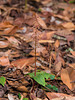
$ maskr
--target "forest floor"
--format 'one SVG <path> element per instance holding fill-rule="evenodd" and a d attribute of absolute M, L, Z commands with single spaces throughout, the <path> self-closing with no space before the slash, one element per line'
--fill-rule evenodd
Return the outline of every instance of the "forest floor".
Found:
<path fill-rule="evenodd" d="M 26 0 L 0 0 L 0 100 L 75 100 L 75 1 L 73 0 L 28 0 L 26 5 Z"/>

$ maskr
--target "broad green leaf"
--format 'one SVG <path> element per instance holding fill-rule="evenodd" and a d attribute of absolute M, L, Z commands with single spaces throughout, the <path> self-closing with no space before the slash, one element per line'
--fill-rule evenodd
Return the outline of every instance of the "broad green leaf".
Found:
<path fill-rule="evenodd" d="M 50 76 L 50 74 L 45 72 L 44 71 L 43 77 L 44 75 L 44 78 L 48 79 Z"/>
<path fill-rule="evenodd" d="M 42 74 L 44 74 L 44 72 L 42 71 L 40 72 L 36 72 L 36 76 Z M 31 75 L 29 76 L 33 78 L 34 76 L 34 71 L 33 73 L 28 73 L 28 75 Z"/>
<path fill-rule="evenodd" d="M 49 84 L 45 86 L 48 87 L 46 88 L 52 89 L 56 91 L 58 91 L 58 88 L 57 87 L 53 85 L 53 86 Z"/>
<path fill-rule="evenodd" d="M 45 83 L 45 79 L 43 75 L 37 75 L 33 77 L 34 80 L 43 86 L 45 86 L 46 82 Z"/>
<path fill-rule="evenodd" d="M 48 84 L 45 86 L 50 89 L 52 89 L 52 85 Z"/>
<path fill-rule="evenodd" d="M 29 74 L 31 78 L 32 78 L 37 82 L 43 86 L 44 86 L 48 83 L 45 82 L 45 78 L 48 79 L 49 78 L 53 80 L 55 77 L 54 75 L 47 73 L 43 71 L 39 71 L 41 72 L 36 72 L 36 76 L 34 76 L 34 73 L 28 73 L 28 76 Z"/>
<path fill-rule="evenodd" d="M 54 80 L 55 76 L 55 75 L 50 74 L 50 77 L 48 77 L 52 80 Z"/>
<path fill-rule="evenodd" d="M 27 74 L 31 76 L 29 77 L 34 77 L 34 73 L 29 73 Z"/>
<path fill-rule="evenodd" d="M 0 77 L 0 83 L 3 87 L 4 85 L 6 80 L 5 77 L 1 76 L 3 77 Z"/>
<path fill-rule="evenodd" d="M 58 88 L 57 87 L 53 85 L 52 88 L 53 90 L 58 91 Z"/>

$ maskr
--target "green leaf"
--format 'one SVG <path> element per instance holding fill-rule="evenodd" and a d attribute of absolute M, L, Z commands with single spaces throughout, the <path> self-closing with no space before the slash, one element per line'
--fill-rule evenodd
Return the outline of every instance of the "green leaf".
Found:
<path fill-rule="evenodd" d="M 49 84 L 45 86 L 48 87 L 46 88 L 52 89 L 56 91 L 58 91 L 58 88 L 57 87 L 53 85 L 53 86 Z"/>
<path fill-rule="evenodd" d="M 48 84 L 45 86 L 50 89 L 52 89 L 52 85 Z"/>
<path fill-rule="evenodd" d="M 52 88 L 53 90 L 58 91 L 58 88 L 57 87 L 53 85 Z"/>
<path fill-rule="evenodd" d="M 71 1 L 68 2 L 70 3 L 75 3 L 75 0 L 71 0 Z"/>
<path fill-rule="evenodd" d="M 28 100 L 28 98 L 23 98 L 23 100 Z"/>
<path fill-rule="evenodd" d="M 50 74 L 45 72 L 43 74 L 44 78 L 48 79 L 50 76 Z"/>
<path fill-rule="evenodd" d="M 29 77 L 34 77 L 34 73 L 29 73 L 27 74 L 31 76 Z"/>
<path fill-rule="evenodd" d="M 50 79 L 53 80 L 55 79 L 55 75 L 50 74 Z"/>
<path fill-rule="evenodd" d="M 21 95 L 22 94 L 18 93 L 18 98 L 21 99 Z"/>
<path fill-rule="evenodd" d="M 0 77 L 0 83 L 3 87 L 4 85 L 6 80 L 5 77 L 1 76 L 3 77 Z"/>
<path fill-rule="evenodd" d="M 28 76 L 29 74 L 31 78 L 32 78 L 37 82 L 43 86 L 44 86 L 48 83 L 45 82 L 45 78 L 48 79 L 49 78 L 53 80 L 55 77 L 54 75 L 47 73 L 43 71 L 39 71 L 41 72 L 36 72 L 36 76 L 34 76 L 34 73 L 28 73 Z"/>
<path fill-rule="evenodd" d="M 43 75 L 37 75 L 33 77 L 34 80 L 43 86 L 45 86 L 46 82 L 45 83 L 45 79 Z"/>

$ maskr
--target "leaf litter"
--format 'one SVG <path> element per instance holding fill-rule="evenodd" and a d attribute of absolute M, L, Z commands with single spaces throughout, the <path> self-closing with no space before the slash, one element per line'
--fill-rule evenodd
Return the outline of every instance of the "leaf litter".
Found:
<path fill-rule="evenodd" d="M 11 0 L 1 0 L 0 7 L 0 77 L 1 75 L 0 80 L 1 81 L 1 77 L 5 78 L 6 81 L 1 82 L 0 84 L 0 99 L 3 100 L 49 100 L 74 100 L 75 98 L 75 40 L 75 20 L 75 8 L 74 3 L 69 3 L 72 1 L 70 0 L 60 0 L 62 1 L 54 0 L 28 0 L 27 4 L 27 8 L 25 10 L 25 0 L 18 1 L 18 0 L 15 1 Z M 35 69 L 35 60 L 36 62 L 37 71 L 36 76 L 32 77 L 29 76 L 28 73 L 34 73 Z M 54 75 L 50 77 L 52 79 L 48 78 L 47 79 L 48 75 Z M 18 94 L 21 94 L 21 98 L 18 97 Z M 44 74 L 41 74 L 42 70 Z M 37 75 L 37 73 L 40 73 L 40 74 Z M 36 53 L 36 57 L 35 59 L 35 55 Z M 52 77 L 55 76 L 55 78 Z"/>

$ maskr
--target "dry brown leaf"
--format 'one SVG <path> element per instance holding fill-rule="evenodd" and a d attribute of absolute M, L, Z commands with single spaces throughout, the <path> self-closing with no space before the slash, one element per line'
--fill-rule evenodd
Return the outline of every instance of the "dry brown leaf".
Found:
<path fill-rule="evenodd" d="M 52 100 L 64 100 L 65 97 L 65 100 L 74 100 L 75 98 L 74 96 L 67 95 L 67 94 L 60 93 L 56 93 L 52 92 L 54 93 L 47 92 L 46 94 L 49 99 Z"/>
<path fill-rule="evenodd" d="M 39 43 L 37 43 L 36 50 L 37 56 L 39 56 L 42 51 L 43 54 L 47 54 L 48 52 L 45 47 L 44 47 Z M 32 56 L 35 56 L 35 47 L 35 42 L 31 42 L 30 44 L 34 49 L 34 50 L 33 50 L 29 53 L 34 55 Z"/>
<path fill-rule="evenodd" d="M 54 17 L 57 17 L 64 20 L 69 21 L 71 20 L 66 16 L 58 15 L 56 15 L 54 13 Z"/>
<path fill-rule="evenodd" d="M 55 71 L 58 72 L 61 70 L 62 62 L 60 60 L 55 66 L 54 64 Z"/>
<path fill-rule="evenodd" d="M 69 30 L 74 30 L 75 29 L 75 25 L 71 22 L 69 22 L 61 24 L 63 27 Z"/>
<path fill-rule="evenodd" d="M 10 45 L 17 48 L 19 45 L 20 44 L 22 43 L 18 41 L 15 37 L 11 36 L 9 37 L 4 37 L 8 39 L 8 41 L 12 44 Z"/>
<path fill-rule="evenodd" d="M 39 18 L 41 17 L 37 14 L 36 13 L 36 17 L 39 24 L 43 29 L 47 29 L 47 25 L 45 23 L 42 19 L 43 18 Z"/>
<path fill-rule="evenodd" d="M 0 29 L 11 28 L 13 26 L 9 21 L 5 21 L 5 22 L 0 23 Z"/>
<path fill-rule="evenodd" d="M 43 5 L 45 5 L 51 2 L 53 0 L 43 0 L 41 1 Z"/>
<path fill-rule="evenodd" d="M 25 68 L 23 67 L 28 66 L 34 63 L 35 61 L 35 57 L 31 57 L 33 58 L 24 58 L 16 60 L 11 62 L 11 65 L 16 67 L 20 69 Z"/>
<path fill-rule="evenodd" d="M 8 47 L 10 43 L 7 41 L 0 41 L 0 48 L 4 48 Z"/>
<path fill-rule="evenodd" d="M 52 40 L 39 40 L 39 43 L 54 43 L 54 41 Z"/>
<path fill-rule="evenodd" d="M 63 82 L 63 83 L 67 85 L 70 90 L 74 89 L 72 88 L 72 84 L 70 79 L 69 74 L 67 70 L 68 69 L 62 69 L 61 72 L 61 79 Z"/>
<path fill-rule="evenodd" d="M 20 86 L 16 89 L 23 92 L 29 92 L 27 88 L 24 86 Z"/>
<path fill-rule="evenodd" d="M 4 57 L 0 57 L 0 65 L 5 66 L 9 66 L 10 64 L 8 57 L 2 56 Z"/>
<path fill-rule="evenodd" d="M 12 26 L 12 27 L 4 30 L 3 35 L 7 34 L 5 35 L 11 35 L 15 34 L 18 28 L 18 26 Z"/>
<path fill-rule="evenodd" d="M 56 49 L 57 48 L 58 48 L 60 44 L 58 40 L 57 39 L 54 45 Z"/>
<path fill-rule="evenodd" d="M 73 68 L 69 67 L 68 66 L 67 70 L 69 74 L 70 79 L 72 84 L 72 90 L 75 90 L 75 70 Z"/>
<path fill-rule="evenodd" d="M 69 64 L 71 63 L 67 63 L 67 65 L 68 65 L 74 69 L 75 69 L 75 63 Z"/>
<path fill-rule="evenodd" d="M 55 32 L 56 31 L 50 31 L 52 32 L 43 33 L 40 35 L 39 36 L 39 41 L 40 39 L 43 40 L 48 40 L 49 39 L 50 40 Z"/>

